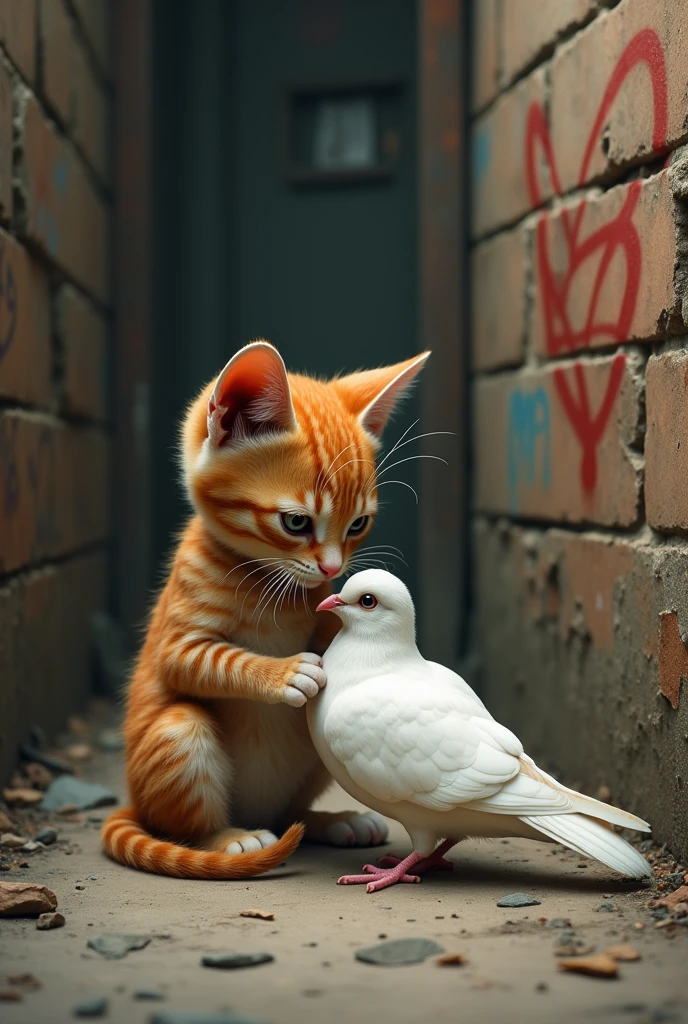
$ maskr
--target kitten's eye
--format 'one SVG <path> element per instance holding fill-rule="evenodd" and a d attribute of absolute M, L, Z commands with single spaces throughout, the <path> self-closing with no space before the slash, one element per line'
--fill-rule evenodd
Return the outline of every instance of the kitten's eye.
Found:
<path fill-rule="evenodd" d="M 286 532 L 291 534 L 302 535 L 308 534 L 312 532 L 312 521 L 310 517 L 300 513 L 281 513 L 281 523 Z"/>
<path fill-rule="evenodd" d="M 377 606 L 378 602 L 374 595 L 368 593 L 362 595 L 358 603 L 363 609 L 367 610 L 371 610 Z"/>
<path fill-rule="evenodd" d="M 360 534 L 368 524 L 369 516 L 363 515 L 354 520 L 348 531 L 349 535 L 353 535 Z"/>

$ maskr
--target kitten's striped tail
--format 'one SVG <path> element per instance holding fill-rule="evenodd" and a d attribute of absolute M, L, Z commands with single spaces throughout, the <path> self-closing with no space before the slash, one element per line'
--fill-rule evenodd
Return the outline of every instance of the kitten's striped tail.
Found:
<path fill-rule="evenodd" d="M 126 808 L 114 812 L 105 822 L 102 829 L 102 836 L 105 852 L 113 859 L 122 864 L 152 873 L 181 878 L 230 880 L 255 876 L 278 866 L 297 849 L 304 832 L 304 825 L 297 823 L 291 825 L 277 842 L 260 850 L 231 854 L 193 849 L 151 837 L 139 822 L 133 808 Z"/>

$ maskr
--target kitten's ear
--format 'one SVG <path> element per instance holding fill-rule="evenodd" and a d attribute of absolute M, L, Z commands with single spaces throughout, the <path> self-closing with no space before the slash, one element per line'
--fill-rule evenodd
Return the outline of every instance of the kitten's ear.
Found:
<path fill-rule="evenodd" d="M 351 374 L 334 382 L 337 391 L 350 410 L 358 416 L 361 426 L 374 436 L 379 438 L 396 405 L 408 392 L 415 378 L 423 367 L 430 354 L 426 352 L 411 359 L 388 367 Z"/>
<path fill-rule="evenodd" d="M 213 445 L 218 447 L 230 442 L 245 440 L 260 434 L 296 430 L 296 423 L 285 365 L 277 350 L 266 341 L 257 341 L 242 348 L 226 365 L 220 374 L 208 403 L 207 420 L 208 437 Z"/>

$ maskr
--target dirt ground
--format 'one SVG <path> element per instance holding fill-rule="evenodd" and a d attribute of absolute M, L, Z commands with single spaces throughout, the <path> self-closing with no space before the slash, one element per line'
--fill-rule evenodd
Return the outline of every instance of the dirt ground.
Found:
<path fill-rule="evenodd" d="M 421 885 L 402 885 L 368 896 L 362 887 L 336 887 L 339 874 L 358 871 L 371 854 L 363 850 L 303 846 L 284 868 L 249 883 L 184 881 L 142 874 L 110 862 L 100 851 L 99 822 L 109 811 L 100 809 L 71 822 L 53 818 L 59 833 L 58 843 L 27 858 L 29 866 L 2 873 L 0 880 L 42 882 L 55 892 L 67 926 L 39 932 L 33 919 L 0 919 L 0 989 L 11 988 L 10 976 L 32 974 L 41 987 L 13 983 L 24 997 L 18 1002 L 0 1002 L 2 1024 L 52 1024 L 73 1019 L 75 1006 L 95 996 L 108 999 L 105 1020 L 126 1024 L 241 1020 L 268 1024 L 377 1023 L 381 1021 L 512 1022 L 688 1022 L 688 926 L 661 927 L 646 904 L 656 892 L 620 880 L 604 868 L 559 848 L 522 841 L 464 843 L 452 852 L 455 870 L 426 876 Z M 565 918 L 576 934 L 568 939 L 600 951 L 620 942 L 631 942 L 642 959 L 619 964 L 619 977 L 609 980 L 562 972 L 554 953 L 566 927 Z M 438 966 L 434 957 L 413 966 L 376 966 L 355 960 L 356 949 L 403 937 L 424 937 L 468 958 L 462 966 Z M 149 944 L 119 960 L 107 960 L 87 946 L 87 939 L 111 931 L 153 936 Z M 203 968 L 200 957 L 213 952 L 270 952 L 275 961 L 237 970 Z M 124 798 L 121 754 L 100 754 L 83 774 L 111 786 Z M 519 891 L 538 898 L 540 905 L 519 909 L 498 908 L 497 900 Z M 394 822 L 387 850 L 406 854 L 409 840 Z M 353 806 L 342 790 L 333 789 L 322 803 L 329 809 Z M 239 912 L 252 907 L 274 913 L 274 921 L 240 918 Z M 140 989 L 154 990 L 164 998 L 153 1002 L 135 997 Z M 187 1017 L 164 1015 L 192 1010 Z"/>

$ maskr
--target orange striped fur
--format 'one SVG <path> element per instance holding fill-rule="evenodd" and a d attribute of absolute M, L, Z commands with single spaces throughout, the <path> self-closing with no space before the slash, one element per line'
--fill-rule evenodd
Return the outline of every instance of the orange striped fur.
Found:
<path fill-rule="evenodd" d="M 104 849 L 116 861 L 145 871 L 187 878 L 245 878 L 277 866 L 297 848 L 305 828 L 309 838 L 328 842 L 333 824 L 348 817 L 314 813 L 309 806 L 330 781 L 310 741 L 303 706 L 325 681 L 319 662 L 338 625 L 333 616 L 314 616 L 314 608 L 330 591 L 330 579 L 342 573 L 371 528 L 377 509 L 375 458 L 382 430 L 396 403 L 424 364 L 427 354 L 390 367 L 326 381 L 287 374 L 278 352 L 264 341 L 244 347 L 190 406 L 183 425 L 181 453 L 184 482 L 195 511 L 181 536 L 166 583 L 157 601 L 129 688 L 126 719 L 127 771 L 132 807 L 112 813 L 103 826 Z"/>

